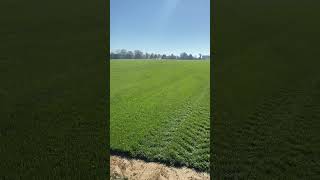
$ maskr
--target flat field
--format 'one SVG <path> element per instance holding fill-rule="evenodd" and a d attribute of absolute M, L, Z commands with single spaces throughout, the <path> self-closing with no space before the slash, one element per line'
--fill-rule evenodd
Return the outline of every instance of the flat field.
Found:
<path fill-rule="evenodd" d="M 139 157 L 150 161 L 154 161 L 177 165 L 182 165 L 205 171 L 209 171 L 210 129 L 210 101 L 209 97 L 210 93 L 210 65 L 209 61 L 178 61 L 138 60 L 111 60 L 110 70 L 110 85 L 111 89 L 110 96 L 110 111 L 111 115 L 110 126 L 110 141 L 111 151 L 120 153 L 124 153 L 132 157 Z"/>

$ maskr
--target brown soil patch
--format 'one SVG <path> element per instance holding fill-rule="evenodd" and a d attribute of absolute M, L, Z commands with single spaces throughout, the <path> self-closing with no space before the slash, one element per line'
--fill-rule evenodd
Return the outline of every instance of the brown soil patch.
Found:
<path fill-rule="evenodd" d="M 110 156 L 110 170 L 111 180 L 126 180 L 124 179 L 131 180 L 209 180 L 210 178 L 209 174 L 207 173 L 196 172 L 195 170 L 188 168 L 182 168 L 170 167 L 162 164 L 151 162 L 146 162 L 141 160 L 131 159 L 127 159 L 122 157 L 116 156 Z"/>

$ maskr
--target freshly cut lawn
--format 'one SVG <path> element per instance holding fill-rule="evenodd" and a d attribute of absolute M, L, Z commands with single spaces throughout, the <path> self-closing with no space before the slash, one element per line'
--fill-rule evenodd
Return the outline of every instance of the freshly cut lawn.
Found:
<path fill-rule="evenodd" d="M 209 95 L 210 93 L 210 65 L 209 61 L 176 61 L 170 60 L 166 61 L 152 60 L 111 60 L 110 85 L 111 85 L 110 100 L 110 111 L 111 115 L 110 126 L 110 142 L 111 150 L 117 152 L 126 153 L 134 157 L 146 158 L 146 160 L 157 161 L 178 165 L 183 165 L 204 171 L 209 171 L 209 165 L 210 123 L 209 119 L 210 103 Z"/>

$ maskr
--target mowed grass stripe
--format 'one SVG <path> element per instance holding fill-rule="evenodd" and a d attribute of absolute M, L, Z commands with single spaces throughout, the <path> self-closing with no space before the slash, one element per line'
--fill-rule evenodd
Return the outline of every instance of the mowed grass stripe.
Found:
<path fill-rule="evenodd" d="M 209 72 L 210 68 L 209 61 L 142 61 L 111 61 L 111 149 L 126 152 L 134 156 L 139 156 L 151 160 L 168 162 L 173 164 L 186 165 L 204 171 L 208 170 L 209 156 L 209 106 L 210 102 L 209 95 Z M 208 153 L 207 154 L 197 153 L 199 151 Z M 192 158 L 189 156 L 197 156 Z"/>
<path fill-rule="evenodd" d="M 127 95 L 127 93 L 122 96 L 126 97 L 121 103 L 120 109 L 115 109 L 116 105 L 111 107 L 111 116 L 117 119 L 117 123 L 121 123 L 119 120 L 121 119 L 125 121 L 122 123 L 126 124 L 126 127 L 129 127 L 131 123 L 138 129 L 127 133 L 132 133 L 132 136 L 126 138 L 124 140 L 128 138 L 136 138 L 134 136 L 143 135 L 143 130 L 147 130 L 145 128 L 146 125 L 156 125 L 159 119 L 158 120 L 159 115 L 164 114 L 164 110 L 169 111 L 169 108 L 164 109 L 165 106 L 169 107 L 173 105 L 172 109 L 173 108 L 180 105 L 173 102 L 171 104 L 171 100 L 176 100 L 176 93 L 181 85 L 185 84 L 191 79 L 186 76 L 180 76 L 181 79 L 176 78 L 176 80 L 169 84 L 167 81 L 165 88 L 160 89 L 158 88 L 153 88 L 151 89 L 148 87 L 153 86 L 151 83 L 157 83 L 156 78 L 152 81 L 147 80 L 147 83 L 144 78 L 139 81 L 141 86 L 136 86 L 132 88 L 134 90 L 141 89 L 140 94 L 130 93 L 128 98 L 124 95 Z M 127 109 L 127 113 L 113 113 L 113 109 L 118 110 L 115 112 L 122 112 L 123 108 Z M 167 96 L 165 103 L 159 103 L 164 96 Z M 146 118 L 152 120 L 152 124 L 148 121 L 140 121 Z M 126 136 L 123 135 L 116 138 L 123 138 Z M 161 109 L 162 112 L 158 112 L 157 109 Z M 144 90 L 143 88 L 146 87 L 150 89 Z M 131 116 L 129 118 L 124 116 L 125 115 Z M 112 142 L 115 138 L 111 138 Z M 139 60 L 138 63 L 142 63 Z M 139 131 L 139 126 L 141 128 Z M 120 115 L 121 117 L 116 116 Z M 152 71 L 152 67 L 150 70 Z M 144 73 L 143 71 L 140 73 Z M 129 62 L 132 63 L 132 61 Z M 130 92 L 130 90 L 127 91 Z"/>
<path fill-rule="evenodd" d="M 208 170 L 209 160 L 209 130 L 210 132 L 209 123 L 209 82 L 206 86 L 199 88 L 203 91 L 199 92 L 186 102 L 186 104 L 172 114 L 167 120 L 163 122 L 162 128 L 158 128 L 145 138 L 143 140 L 139 149 L 143 156 L 151 157 L 155 160 L 167 162 L 174 164 L 190 166 L 200 170 Z M 204 129 L 200 124 L 209 126 Z M 151 151 L 146 151 L 146 149 L 155 149 Z M 206 151 L 205 155 L 201 154 Z M 150 154 L 145 154 L 147 152 Z"/>

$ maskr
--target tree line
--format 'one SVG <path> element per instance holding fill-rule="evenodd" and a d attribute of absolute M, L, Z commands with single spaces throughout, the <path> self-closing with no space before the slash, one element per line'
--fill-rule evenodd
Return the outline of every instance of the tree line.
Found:
<path fill-rule="evenodd" d="M 202 59 L 210 59 L 210 56 L 206 56 L 201 54 L 199 54 L 199 57 L 195 57 L 191 54 L 187 54 L 186 52 L 181 53 L 179 56 L 177 56 L 173 54 L 168 55 L 164 54 L 150 53 L 144 53 L 141 51 L 140 50 L 128 51 L 124 49 L 119 50 L 113 51 L 110 54 L 110 58 L 113 59 L 181 59 L 185 60 Z"/>

